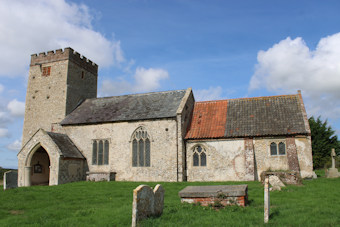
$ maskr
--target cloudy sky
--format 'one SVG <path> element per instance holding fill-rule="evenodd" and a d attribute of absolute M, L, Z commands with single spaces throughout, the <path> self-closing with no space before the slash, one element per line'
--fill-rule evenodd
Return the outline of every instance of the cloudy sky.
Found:
<path fill-rule="evenodd" d="M 0 103 L 0 167 L 17 168 L 16 154 L 20 150 L 29 61 L 31 54 L 60 48 L 71 47 L 99 65 L 98 96 L 107 96 L 154 91 L 193 88 L 196 100 L 206 100 L 287 94 L 294 94 L 301 90 L 309 116 L 320 116 L 328 121 L 340 135 L 340 1 L 288 0 L 283 1 L 261 0 L 228 1 L 206 0 L 182 0 L 160 1 L 155 0 L 77 1 L 53 0 L 0 0 Z"/>

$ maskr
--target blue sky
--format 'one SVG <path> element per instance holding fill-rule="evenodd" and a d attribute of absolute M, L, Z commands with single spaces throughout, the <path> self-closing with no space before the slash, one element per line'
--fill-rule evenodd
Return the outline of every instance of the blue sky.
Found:
<path fill-rule="evenodd" d="M 153 91 L 193 88 L 196 100 L 206 100 L 288 94 L 294 94 L 301 89 L 308 115 L 321 116 L 329 121 L 333 128 L 340 134 L 340 1 L 275 1 L 271 0 L 225 1 L 196 1 L 184 0 L 162 1 L 150 0 L 94 1 L 0 0 L 0 49 L 2 53 L 0 57 L 0 166 L 17 168 L 16 154 L 20 149 L 29 60 L 31 54 L 70 46 L 99 65 L 98 96 L 106 96 Z"/>

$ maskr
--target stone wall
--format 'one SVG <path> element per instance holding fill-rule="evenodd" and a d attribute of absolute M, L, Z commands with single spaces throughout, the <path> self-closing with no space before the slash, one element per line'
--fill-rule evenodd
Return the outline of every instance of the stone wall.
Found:
<path fill-rule="evenodd" d="M 287 146 L 286 149 L 286 155 L 279 155 L 271 156 L 270 153 L 270 145 L 273 141 L 277 144 L 281 142 L 285 143 L 286 145 L 286 138 L 284 137 L 267 137 L 265 138 L 261 137 L 257 137 L 259 138 L 254 138 L 254 147 L 255 159 L 256 165 L 257 179 L 260 179 L 260 176 L 263 171 L 267 171 L 269 170 L 273 171 L 280 170 L 289 170 L 289 166 L 287 156 Z"/>
<path fill-rule="evenodd" d="M 177 181 L 185 181 L 187 178 L 186 168 L 187 169 L 186 163 L 187 165 L 186 158 L 186 147 L 184 138 L 185 136 L 191 121 L 193 111 L 195 102 L 191 87 L 186 92 L 185 96 L 184 96 L 180 105 L 177 111 L 177 129 L 178 133 L 177 137 L 178 139 L 177 168 Z"/>
<path fill-rule="evenodd" d="M 199 141 L 187 141 L 187 163 L 188 181 L 238 181 L 253 180 L 247 175 L 245 154 L 244 139 L 232 139 L 228 140 L 221 140 Z M 193 150 L 196 145 L 200 145 L 206 149 L 207 154 L 207 166 L 193 166 Z"/>
<path fill-rule="evenodd" d="M 64 158 L 60 159 L 59 176 L 59 184 L 61 184 L 79 181 L 84 181 L 86 177 L 85 178 L 84 164 L 84 160 L 80 159 L 62 159 Z"/>
<path fill-rule="evenodd" d="M 109 123 L 97 125 L 69 126 L 64 126 L 63 129 L 86 158 L 90 173 L 101 172 L 116 172 L 116 181 L 177 181 L 177 132 L 176 119 L 161 119 L 155 120 L 135 122 L 129 122 Z M 151 161 L 150 167 L 132 167 L 132 143 L 131 138 L 135 130 L 142 125 L 151 137 Z M 93 140 L 102 140 L 109 140 L 109 165 L 92 165 L 92 146 Z"/>
<path fill-rule="evenodd" d="M 276 138 L 278 137 L 264 138 L 254 138 L 254 146 L 256 166 L 256 170 L 258 179 L 260 179 L 260 176 L 263 171 L 276 171 L 281 170 L 285 171 L 289 170 L 296 171 L 300 171 L 302 178 L 311 178 L 313 173 L 313 167 L 312 154 L 311 141 L 310 136 L 298 136 L 286 138 L 284 137 Z M 270 156 L 270 144 L 273 142 L 277 143 L 281 142 L 285 143 L 286 147 L 286 155 L 280 155 Z"/>
<path fill-rule="evenodd" d="M 301 176 L 303 178 L 312 178 L 313 176 L 313 160 L 312 153 L 311 138 L 310 136 L 304 137 L 300 136 L 302 137 L 296 137 L 295 139 L 295 143 L 296 145 L 298 158 Z"/>

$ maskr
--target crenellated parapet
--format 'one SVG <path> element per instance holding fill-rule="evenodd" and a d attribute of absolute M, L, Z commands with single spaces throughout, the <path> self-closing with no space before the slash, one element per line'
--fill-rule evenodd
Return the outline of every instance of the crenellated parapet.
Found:
<path fill-rule="evenodd" d="M 56 61 L 69 60 L 82 67 L 95 75 L 97 75 L 98 71 L 98 65 L 93 62 L 72 49 L 72 48 L 69 47 L 64 49 L 64 52 L 62 49 L 58 49 L 54 51 L 43 52 L 38 54 L 32 54 L 31 57 L 31 61 L 30 66 L 39 65 L 41 64 L 54 62 Z"/>

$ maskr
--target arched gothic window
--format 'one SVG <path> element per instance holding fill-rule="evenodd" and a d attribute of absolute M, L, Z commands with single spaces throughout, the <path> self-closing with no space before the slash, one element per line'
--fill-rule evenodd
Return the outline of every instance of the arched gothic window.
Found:
<path fill-rule="evenodd" d="M 144 127 L 139 127 L 134 133 L 132 137 L 132 166 L 135 167 L 149 167 L 150 165 L 150 153 L 151 149 L 150 136 Z"/>
<path fill-rule="evenodd" d="M 206 152 L 205 148 L 204 148 L 199 145 L 195 147 L 193 151 L 193 166 L 206 166 L 207 162 L 206 158 L 207 156 L 206 157 Z"/>

